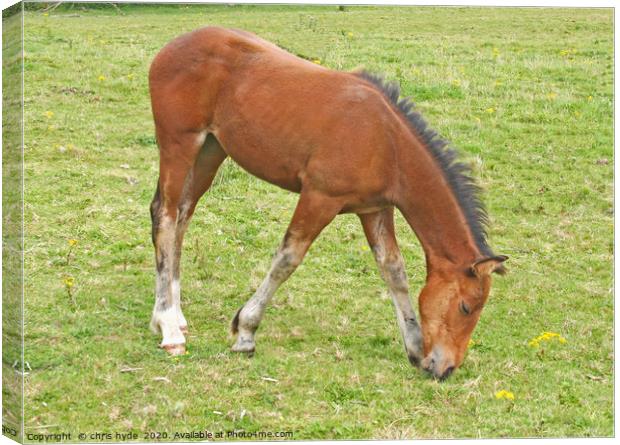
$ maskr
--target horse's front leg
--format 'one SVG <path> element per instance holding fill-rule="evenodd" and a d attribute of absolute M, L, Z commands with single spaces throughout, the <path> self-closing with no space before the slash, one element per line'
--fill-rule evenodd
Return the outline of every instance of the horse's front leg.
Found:
<path fill-rule="evenodd" d="M 294 214 L 283 241 L 275 254 L 270 270 L 265 278 L 250 300 L 238 311 L 233 320 L 231 329 L 233 334 L 237 334 L 237 339 L 231 350 L 235 352 L 253 353 L 255 349 L 255 333 L 263 317 L 267 305 L 280 285 L 290 276 L 301 262 L 311 244 L 325 226 L 329 224 L 342 208 L 342 202 L 338 199 L 327 197 L 317 192 L 302 191 L 301 195 Z"/>
<path fill-rule="evenodd" d="M 409 360 L 413 365 L 418 366 L 423 356 L 422 333 L 409 299 L 408 283 L 403 259 L 396 241 L 393 222 L 394 208 L 392 207 L 375 213 L 359 215 L 364 231 L 374 255 L 382 276 L 388 287 L 395 308 L 397 320 L 403 339 L 405 347 Z"/>

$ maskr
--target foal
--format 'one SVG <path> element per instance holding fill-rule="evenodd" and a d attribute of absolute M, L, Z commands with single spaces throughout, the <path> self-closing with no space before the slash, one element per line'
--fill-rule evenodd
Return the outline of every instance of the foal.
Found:
<path fill-rule="evenodd" d="M 295 212 L 267 275 L 255 293 L 233 318 L 232 329 L 237 338 L 232 351 L 251 353 L 255 350 L 255 334 L 271 296 L 299 265 L 312 242 L 338 213 L 357 213 L 396 308 L 397 319 L 409 360 L 442 379 L 461 363 L 470 337 L 489 294 L 492 272 L 501 272 L 504 256 L 495 256 L 488 247 L 484 227 L 487 218 L 467 169 L 424 122 L 407 100 L 399 100 L 399 87 L 366 73 L 335 72 L 294 56 L 252 34 L 243 31 L 209 27 L 184 35 L 167 44 L 152 61 L 149 78 L 151 99 L 160 154 L 160 175 L 151 210 L 157 270 L 156 297 L 151 326 L 162 333 L 161 347 L 173 354 L 184 354 L 187 323 L 181 310 L 179 268 L 183 237 L 198 200 L 208 190 L 221 163 L 228 155 L 252 175 L 300 195 Z M 410 303 L 404 263 L 395 238 L 393 217 L 396 206 L 419 238 L 426 256 L 428 278 L 419 298 L 421 329 Z"/>

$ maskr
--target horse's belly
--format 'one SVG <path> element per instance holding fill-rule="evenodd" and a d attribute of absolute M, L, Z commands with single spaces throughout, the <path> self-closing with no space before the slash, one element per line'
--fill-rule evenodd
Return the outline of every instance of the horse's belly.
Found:
<path fill-rule="evenodd" d="M 289 148 L 269 144 L 269 140 L 265 141 L 260 138 L 246 138 L 247 133 L 242 131 L 235 132 L 220 131 L 216 130 L 212 132 L 220 143 L 225 152 L 241 167 L 252 175 L 289 191 L 300 192 L 301 188 L 300 174 L 301 170 L 301 163 L 297 162 L 296 157 Z"/>

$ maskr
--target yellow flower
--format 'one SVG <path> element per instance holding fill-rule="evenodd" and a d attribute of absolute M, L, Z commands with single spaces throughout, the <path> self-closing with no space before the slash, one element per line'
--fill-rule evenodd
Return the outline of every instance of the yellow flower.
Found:
<path fill-rule="evenodd" d="M 553 92 L 549 92 L 551 93 L 547 93 L 547 98 L 551 100 L 553 100 L 557 97 L 557 93 Z"/>
<path fill-rule="evenodd" d="M 575 111 L 574 113 L 575 117 L 579 118 L 580 116 L 581 118 L 582 113 L 578 111 Z"/>
<path fill-rule="evenodd" d="M 494 86 L 499 86 L 503 85 L 503 82 L 498 80 L 495 80 L 494 84 L 496 85 Z"/>
<path fill-rule="evenodd" d="M 468 348 L 475 346 L 477 343 L 477 342 L 471 339 L 469 339 L 468 344 Z"/>
<path fill-rule="evenodd" d="M 98 80 L 101 81 L 105 81 L 106 79 L 107 78 L 103 75 L 99 75 Z"/>
<path fill-rule="evenodd" d="M 536 347 L 540 346 L 541 342 L 550 342 L 554 340 L 554 339 L 563 344 L 567 342 L 565 338 L 559 334 L 554 332 L 543 332 L 537 337 L 529 341 L 528 345 L 532 347 Z"/>
<path fill-rule="evenodd" d="M 128 74 L 126 77 L 128 78 L 126 79 L 132 80 L 134 78 L 134 74 L 132 73 Z"/>
<path fill-rule="evenodd" d="M 500 52 L 498 48 L 493 48 L 493 55 L 494 57 L 498 57 L 500 54 Z"/>
<path fill-rule="evenodd" d="M 458 87 L 459 86 L 461 85 L 461 81 L 457 79 L 455 80 L 453 80 L 452 83 L 453 85 Z"/>
<path fill-rule="evenodd" d="M 319 59 L 315 59 L 314 58 L 313 63 L 320 65 L 321 65 L 321 60 Z"/>
<path fill-rule="evenodd" d="M 496 109 L 492 107 L 490 107 L 485 110 L 486 113 L 491 114 L 495 113 Z"/>
<path fill-rule="evenodd" d="M 593 95 L 592 97 L 591 95 L 587 97 L 588 102 L 589 101 L 592 101 L 593 99 Z"/>
<path fill-rule="evenodd" d="M 78 240 L 74 239 L 69 239 L 68 241 L 69 245 L 73 247 L 77 245 L 78 244 Z"/>
<path fill-rule="evenodd" d="M 43 13 L 43 16 L 47 17 L 48 15 L 49 17 L 49 13 Z"/>
<path fill-rule="evenodd" d="M 48 119 L 52 118 L 54 116 L 54 112 L 50 111 L 46 111 L 44 114 Z"/>
<path fill-rule="evenodd" d="M 74 284 L 75 281 L 73 277 L 67 277 L 64 279 L 64 283 L 67 288 L 71 288 L 75 285 Z"/>
<path fill-rule="evenodd" d="M 505 390 L 501 390 L 495 393 L 495 398 L 499 400 L 499 399 L 514 400 L 515 398 L 514 394 L 512 392 Z"/>
<path fill-rule="evenodd" d="M 576 54 L 578 52 L 573 48 L 571 49 L 565 49 L 560 51 L 560 55 L 566 57 Z"/>
<path fill-rule="evenodd" d="M 543 332 L 542 336 L 544 340 L 549 340 L 554 338 L 558 338 L 559 339 L 563 338 L 560 334 L 553 332 Z"/>
<path fill-rule="evenodd" d="M 351 38 L 353 37 L 353 33 L 352 32 L 348 32 L 347 35 L 350 39 Z"/>

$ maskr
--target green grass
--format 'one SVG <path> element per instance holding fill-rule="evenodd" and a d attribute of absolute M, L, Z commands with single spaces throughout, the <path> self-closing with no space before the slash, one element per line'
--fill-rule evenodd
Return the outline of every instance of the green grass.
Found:
<path fill-rule="evenodd" d="M 162 6 L 85 9 L 77 6 L 25 14 L 26 360 L 32 369 L 25 379 L 25 433 L 80 432 L 162 432 L 217 431 L 294 431 L 293 439 L 364 438 L 611 436 L 613 432 L 613 298 L 612 287 L 613 223 L 612 185 L 613 171 L 613 14 L 611 9 L 512 9 L 508 8 L 348 7 L 344 13 L 333 7 L 240 6 Z M 212 189 L 202 200 L 187 235 L 182 265 L 184 310 L 190 324 L 189 354 L 173 359 L 157 348 L 158 338 L 147 330 L 153 302 L 154 270 L 148 209 L 159 169 L 147 87 L 148 65 L 158 50 L 174 36 L 207 24 L 241 27 L 334 69 L 347 70 L 362 66 L 401 82 L 404 95 L 411 95 L 431 125 L 461 148 L 483 187 L 492 222 L 490 237 L 495 252 L 510 255 L 508 276 L 497 278 L 463 366 L 447 381 L 440 384 L 408 365 L 390 303 L 355 215 L 339 216 L 321 235 L 294 276 L 278 291 L 259 331 L 257 354 L 251 359 L 230 353 L 229 322 L 237 308 L 247 300 L 264 275 L 294 208 L 296 196 L 249 176 L 227 160 Z M 423 255 L 416 238 L 399 215 L 397 229 L 415 299 L 425 277 Z M 545 330 L 560 333 L 567 343 L 548 342 L 535 349 L 527 342 Z M 493 394 L 502 389 L 514 392 L 515 401 L 497 400 Z M 69 276 L 75 279 L 71 299 L 62 281 Z M 69 255 L 69 239 L 79 240 Z"/>
<path fill-rule="evenodd" d="M 22 65 L 21 61 L 22 39 L 21 13 L 15 14 L 15 7 L 10 17 L 7 10 L 3 11 L 2 48 L 3 73 L 2 78 L 3 95 L 2 102 L 2 233 L 2 407 L 3 434 L 15 439 L 22 423 L 22 377 L 15 371 L 20 369 L 22 342 L 22 271 L 22 223 L 23 219 L 21 200 L 22 168 L 21 135 L 22 111 Z"/>

